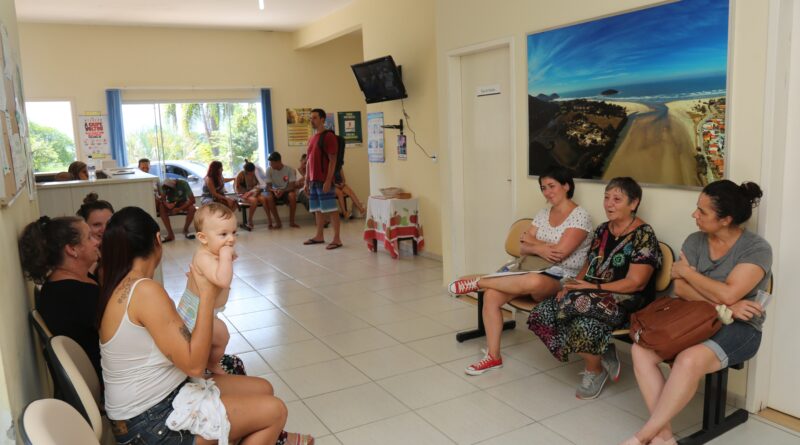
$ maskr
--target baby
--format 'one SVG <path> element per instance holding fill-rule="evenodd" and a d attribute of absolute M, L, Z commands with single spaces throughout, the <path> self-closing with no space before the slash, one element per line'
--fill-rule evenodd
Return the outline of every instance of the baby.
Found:
<path fill-rule="evenodd" d="M 216 294 L 211 350 L 207 368 L 212 373 L 225 374 L 220 362 L 229 339 L 229 333 L 225 324 L 215 315 L 224 310 L 228 297 L 233 274 L 233 262 L 236 258 L 234 247 L 236 240 L 237 219 L 231 209 L 219 203 L 214 202 L 203 206 L 196 212 L 194 223 L 197 238 L 201 245 L 192 258 L 192 266 L 186 288 L 178 305 L 177 310 L 189 330 L 194 331 L 201 292 L 210 289 Z"/>

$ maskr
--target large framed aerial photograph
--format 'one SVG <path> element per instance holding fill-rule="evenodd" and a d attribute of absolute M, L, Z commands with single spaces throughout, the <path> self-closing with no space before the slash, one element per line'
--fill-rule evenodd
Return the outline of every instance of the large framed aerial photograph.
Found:
<path fill-rule="evenodd" d="M 685 0 L 529 35 L 527 39 L 528 76 L 529 175 L 537 176 L 553 167 L 566 167 L 578 178 L 606 180 L 618 176 L 631 176 L 641 183 L 683 186 L 701 186 L 725 176 L 726 134 L 725 122 L 728 49 L 729 0 Z"/>

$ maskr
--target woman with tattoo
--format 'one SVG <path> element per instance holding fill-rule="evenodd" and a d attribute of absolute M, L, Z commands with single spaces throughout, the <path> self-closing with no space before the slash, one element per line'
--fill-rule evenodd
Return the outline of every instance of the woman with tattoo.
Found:
<path fill-rule="evenodd" d="M 105 388 L 105 407 L 118 443 L 167 444 L 206 444 L 217 443 L 184 431 L 171 431 L 165 421 L 173 411 L 173 401 L 190 378 L 203 379 L 210 351 L 215 293 L 201 290 L 195 328 L 190 334 L 163 287 L 152 278 L 163 256 L 159 227 L 150 215 L 140 208 L 127 207 L 114 214 L 108 223 L 102 244 L 103 286 L 100 296 L 100 346 Z M 288 416 L 284 402 L 273 396 L 273 388 L 266 380 L 253 377 L 215 374 L 213 378 L 229 420 L 230 442 L 245 445 L 264 444 L 313 445 L 313 437 L 282 431 Z"/>

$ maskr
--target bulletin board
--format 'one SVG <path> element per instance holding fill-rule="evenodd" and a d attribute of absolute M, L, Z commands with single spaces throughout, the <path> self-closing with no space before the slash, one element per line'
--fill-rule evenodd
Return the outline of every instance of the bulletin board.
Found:
<path fill-rule="evenodd" d="M 0 81 L 0 177 L 0 206 L 7 206 L 27 184 L 32 184 L 31 152 L 22 92 L 21 75 L 18 62 L 19 58 L 14 52 L 5 25 L 0 22 Z"/>

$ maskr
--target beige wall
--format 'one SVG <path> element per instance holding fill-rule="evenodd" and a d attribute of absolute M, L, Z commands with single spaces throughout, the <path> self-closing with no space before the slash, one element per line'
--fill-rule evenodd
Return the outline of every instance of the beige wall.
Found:
<path fill-rule="evenodd" d="M 363 54 L 365 60 L 392 54 L 396 63 L 403 66 L 403 80 L 409 96 L 405 101 L 405 107 L 418 142 L 431 154 L 440 155 L 436 71 L 436 38 L 433 1 L 425 0 L 411 0 L 400 2 L 385 0 L 354 0 L 351 5 L 295 33 L 295 45 L 299 47 L 312 47 L 342 32 L 360 27 L 363 39 Z M 397 160 L 396 140 L 397 130 L 385 130 L 385 163 L 369 163 L 371 193 L 376 194 L 381 187 L 400 186 L 419 199 L 420 219 L 424 228 L 427 253 L 437 257 L 443 255 L 441 214 L 442 210 L 441 179 L 443 165 L 428 159 L 414 143 L 412 134 L 406 129 L 408 140 L 408 161 Z M 367 105 L 367 112 L 384 112 L 385 124 L 396 124 L 403 117 L 400 100 Z"/>
<path fill-rule="evenodd" d="M 0 281 L 3 287 L 0 315 L 0 442 L 6 443 L 6 433 L 27 403 L 41 396 L 41 368 L 37 367 L 36 354 L 27 317 L 31 305 L 26 282 L 23 278 L 17 252 L 17 238 L 23 227 L 38 216 L 38 209 L 36 201 L 30 201 L 27 193 L 24 189 L 9 207 L 0 207 L 0 252 L 5 252 L 0 259 Z M 0 2 L 0 22 L 7 28 L 11 49 L 18 54 L 18 35 L 14 2 Z"/>
<path fill-rule="evenodd" d="M 365 111 L 365 105 L 349 66 L 363 59 L 361 33 L 353 32 L 309 50 L 295 50 L 291 34 L 278 32 L 238 31 L 129 27 L 54 25 L 21 23 L 20 33 L 25 85 L 28 99 L 71 99 L 76 115 L 88 111 L 106 111 L 105 89 L 123 88 L 123 101 L 181 97 L 202 99 L 256 97 L 258 88 L 271 87 L 275 147 L 284 157 L 286 163 L 296 168 L 301 153 L 306 147 L 288 147 L 284 110 L 288 107 L 320 107 L 330 111 Z M 346 168 L 348 181 L 360 196 L 365 197 L 370 189 L 365 146 L 347 149 Z"/>

